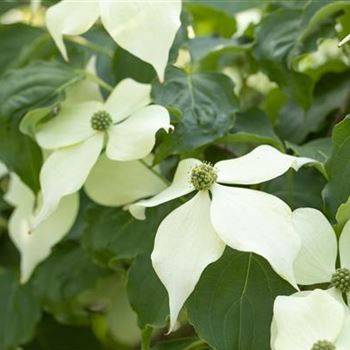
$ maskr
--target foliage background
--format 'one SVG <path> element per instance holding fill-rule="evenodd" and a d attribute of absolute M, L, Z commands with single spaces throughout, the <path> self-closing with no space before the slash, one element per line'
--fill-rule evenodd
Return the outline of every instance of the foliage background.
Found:
<path fill-rule="evenodd" d="M 212 161 L 240 156 L 259 144 L 270 144 L 279 149 L 294 154 L 316 158 L 322 163 L 317 169 L 309 168 L 287 174 L 262 185 L 261 189 L 282 198 L 293 208 L 308 206 L 323 210 L 338 229 L 350 216 L 350 117 L 346 117 L 350 107 L 350 46 L 337 47 L 338 39 L 350 33 L 350 2 L 320 0 L 192 1 L 184 2 L 181 27 L 172 48 L 164 85 L 160 84 L 152 67 L 117 46 L 101 26 L 97 25 L 80 39 L 70 38 L 66 40 L 70 59 L 69 64 L 64 62 L 43 24 L 43 8 L 33 18 L 27 3 L 13 0 L 0 2 L 0 159 L 36 192 L 39 188 L 38 176 L 42 161 L 41 151 L 31 138 L 19 131 L 19 123 L 26 112 L 54 111 L 65 96 L 65 88 L 86 77 L 84 68 L 91 55 L 97 55 L 98 78 L 113 86 L 125 77 L 152 84 L 153 101 L 169 108 L 176 131 L 172 134 L 158 133 L 154 162 L 160 165 L 163 175 L 170 180 L 179 159 L 191 156 Z M 178 330 L 170 335 L 166 335 L 168 311 L 166 292 L 151 267 L 150 255 L 156 230 L 161 221 L 178 203 L 170 203 L 151 210 L 147 222 L 138 222 L 122 209 L 102 207 L 90 201 L 82 191 L 79 216 L 72 230 L 54 250 L 51 256 L 37 268 L 31 280 L 24 286 L 18 284 L 19 255 L 7 235 L 7 221 L 12 209 L 0 197 L 0 350 L 102 350 L 147 349 L 150 336 L 153 350 L 201 349 L 236 350 L 268 350 L 273 301 L 276 295 L 293 293 L 293 289 L 275 274 L 264 259 L 253 254 L 237 252 L 228 248 L 221 259 L 207 268 L 194 292 L 186 304 Z M 257 20 L 242 31 L 240 11 L 251 10 Z M 8 23 L 14 13 L 20 13 L 21 22 Z M 5 177 L 1 182 L 1 195 L 6 191 L 7 181 Z M 45 1 L 43 5 L 48 6 L 55 1 Z M 107 96 L 103 83 L 100 90 Z"/>

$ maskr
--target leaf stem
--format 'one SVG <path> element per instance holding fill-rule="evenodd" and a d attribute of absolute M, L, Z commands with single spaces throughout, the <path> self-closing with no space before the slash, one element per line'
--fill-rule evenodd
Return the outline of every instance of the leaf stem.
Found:
<path fill-rule="evenodd" d="M 91 81 L 95 82 L 99 85 L 106 90 L 110 92 L 113 91 L 114 87 L 103 80 L 99 77 L 98 76 L 86 71 L 84 71 L 84 73 L 87 79 L 91 80 Z"/>
<path fill-rule="evenodd" d="M 150 346 L 153 330 L 153 329 L 151 326 L 147 325 L 142 331 L 141 338 L 142 336 L 141 343 L 141 350 L 150 350 Z"/>
<path fill-rule="evenodd" d="M 94 51 L 97 52 L 101 53 L 109 57 L 109 58 L 113 58 L 114 53 L 113 50 L 103 47 L 92 42 L 83 37 L 79 36 L 66 36 L 65 39 L 72 42 L 85 47 Z"/>
<path fill-rule="evenodd" d="M 170 182 L 158 172 L 150 165 L 145 162 L 144 160 L 140 159 L 139 162 L 146 167 L 155 175 L 165 184 L 168 186 L 169 186 Z"/>

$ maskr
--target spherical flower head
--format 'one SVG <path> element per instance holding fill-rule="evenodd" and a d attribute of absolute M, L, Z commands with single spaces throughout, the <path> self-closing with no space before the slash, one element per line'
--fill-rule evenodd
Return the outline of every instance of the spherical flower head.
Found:
<path fill-rule="evenodd" d="M 113 122 L 113 121 L 109 113 L 105 111 L 98 111 L 93 114 L 91 118 L 91 128 L 97 131 L 104 131 L 108 129 L 111 125 Z"/>
<path fill-rule="evenodd" d="M 319 340 L 321 341 L 317 341 L 310 350 L 336 350 L 336 349 L 335 345 L 328 341 L 324 340 Z"/>
<path fill-rule="evenodd" d="M 210 189 L 212 185 L 216 182 L 217 178 L 217 172 L 215 168 L 211 165 L 206 163 L 202 163 L 194 167 L 191 172 L 190 181 L 196 190 L 201 191 L 205 191 Z"/>
<path fill-rule="evenodd" d="M 350 270 L 346 268 L 340 268 L 336 270 L 336 271 L 333 275 L 331 280 L 331 284 L 336 288 L 340 290 L 342 293 L 346 293 L 350 292 Z"/>

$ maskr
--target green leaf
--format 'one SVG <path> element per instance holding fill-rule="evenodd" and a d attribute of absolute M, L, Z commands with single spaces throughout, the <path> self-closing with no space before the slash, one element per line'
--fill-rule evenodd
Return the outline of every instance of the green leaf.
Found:
<path fill-rule="evenodd" d="M 332 136 L 332 154 L 326 165 L 329 177 L 329 182 L 325 189 L 324 194 L 327 205 L 333 216 L 334 216 L 339 206 L 347 201 L 350 194 L 350 156 L 349 158 L 350 150 L 350 115 L 349 115 L 334 128 Z"/>
<path fill-rule="evenodd" d="M 337 223 L 341 225 L 342 227 L 349 219 L 350 221 L 350 196 L 347 201 L 339 206 L 338 211 L 337 209 L 336 217 Z"/>
<path fill-rule="evenodd" d="M 178 339 L 165 341 L 159 343 L 150 350 L 200 350 L 206 350 L 210 347 L 206 347 L 203 343 L 203 342 L 195 338 L 182 338 Z"/>
<path fill-rule="evenodd" d="M 254 52 L 255 56 L 263 69 L 271 80 L 275 81 L 280 86 L 283 91 L 304 108 L 308 107 L 311 101 L 313 84 L 312 80 L 307 76 L 290 69 L 287 64 L 287 56 L 292 48 L 297 39 L 301 23 L 301 12 L 298 10 L 290 10 L 282 9 L 274 12 L 261 21 L 257 34 L 256 46 Z"/>
<path fill-rule="evenodd" d="M 46 42 L 49 40 L 49 36 L 47 32 L 39 28 L 19 23 L 14 24 L 0 26 L 0 40 L 2 53 L 0 57 L 0 75 L 10 68 L 14 68 L 22 66 L 30 60 L 37 56 L 36 51 L 42 42 Z"/>
<path fill-rule="evenodd" d="M 296 172 L 290 169 L 286 174 L 266 183 L 262 184 L 262 190 L 272 194 L 280 198 L 288 204 L 293 209 L 301 207 L 310 207 L 322 210 L 323 206 L 322 191 L 326 183 L 324 176 L 313 168 L 303 168 Z"/>
<path fill-rule="evenodd" d="M 94 206 L 87 210 L 85 218 L 85 223 L 83 227 L 83 243 L 84 247 L 91 257 L 100 264 L 104 266 L 112 266 L 116 263 L 118 259 L 130 259 L 141 253 L 150 252 L 153 246 L 154 238 L 160 223 L 175 205 L 173 204 L 168 204 L 149 209 L 147 215 L 147 221 L 140 221 L 133 218 L 128 211 L 126 211 L 121 208 L 109 208 L 98 206 Z"/>
<path fill-rule="evenodd" d="M 325 75 L 315 87 L 313 103 L 306 111 L 294 102 L 290 101 L 282 108 L 276 127 L 276 130 L 280 137 L 294 143 L 300 143 L 304 141 L 309 134 L 321 131 L 324 127 L 328 126 L 327 119 L 332 112 L 344 113 L 342 108 L 346 105 L 349 94 L 349 84 L 350 74 L 337 74 Z"/>
<path fill-rule="evenodd" d="M 166 135 L 159 146 L 156 151 L 156 162 L 160 161 L 172 154 L 178 154 L 208 144 L 225 135 L 234 126 L 234 114 L 238 108 L 238 103 L 236 98 L 233 93 L 233 83 L 227 76 L 217 73 L 200 73 L 188 74 L 178 69 L 172 68 L 167 71 L 164 84 L 156 83 L 153 88 L 153 97 L 155 102 L 165 106 L 182 111 L 182 116 L 172 121 L 175 126 L 174 133 Z"/>
<path fill-rule="evenodd" d="M 270 122 L 268 118 L 264 112 L 258 109 L 252 109 L 247 111 L 236 114 L 236 121 L 235 126 L 231 132 L 217 142 L 224 143 L 241 143 L 264 144 L 270 144 L 283 151 L 283 145 L 275 133 Z"/>
<path fill-rule="evenodd" d="M 150 64 L 143 61 L 120 47 L 118 47 L 115 51 L 113 59 L 113 72 L 116 82 L 120 82 L 123 78 L 131 78 L 142 83 L 149 83 L 156 77 L 156 73 L 154 69 Z"/>
<path fill-rule="evenodd" d="M 302 145 L 296 145 L 291 143 L 287 141 L 286 143 L 287 147 L 291 149 L 297 155 L 302 157 L 306 157 L 314 159 L 324 164 L 328 159 L 330 157 L 331 151 L 332 142 L 330 137 L 326 137 L 324 138 L 320 138 L 306 143 Z"/>
<path fill-rule="evenodd" d="M 268 263 L 263 259 L 250 253 L 239 252 L 227 249 L 221 259 L 207 268 L 204 272 L 194 292 L 186 304 L 191 322 L 195 328 L 199 336 L 217 350 L 270 350 L 270 328 L 274 299 L 279 295 L 292 294 L 293 288 L 273 272 Z"/>
<path fill-rule="evenodd" d="M 58 246 L 47 260 L 42 263 L 37 269 L 31 281 L 33 289 L 40 299 L 46 311 L 50 312 L 59 322 L 75 324 L 85 324 L 89 322 L 90 305 L 85 305 L 79 302 L 79 297 L 82 293 L 94 288 L 98 280 L 107 274 L 107 271 L 100 268 L 92 263 L 85 252 L 80 248 L 78 244 L 71 242 L 67 242 Z"/>
<path fill-rule="evenodd" d="M 20 345 L 28 341 L 32 338 L 34 331 L 36 325 L 40 319 L 40 306 L 37 299 L 32 295 L 28 286 L 23 286 L 19 285 L 17 276 L 11 272 L 1 270 L 0 275 L 0 350 L 11 350 L 15 349 Z"/>
<path fill-rule="evenodd" d="M 82 78 L 82 75 L 76 73 L 71 69 L 68 66 L 54 62 L 36 62 L 26 67 L 10 71 L 2 76 L 0 80 L 0 160 L 6 164 L 10 171 L 16 172 L 28 186 L 37 192 L 39 188 L 38 176 L 41 165 L 41 152 L 38 146 L 27 136 L 20 133 L 19 128 L 19 124 L 21 119 L 26 112 L 33 108 L 52 104 L 60 98 L 62 98 L 62 93 L 65 88 Z"/>
<path fill-rule="evenodd" d="M 127 288 L 130 302 L 132 307 L 138 315 L 138 321 L 140 328 L 144 328 L 148 325 L 159 328 L 166 326 L 166 320 L 169 314 L 168 297 L 166 290 L 157 276 L 154 271 L 151 262 L 150 257 L 146 255 L 140 255 L 135 260 L 129 271 Z"/>
<path fill-rule="evenodd" d="M 212 35 L 216 35 L 228 38 L 232 36 L 236 30 L 236 21 L 234 17 L 230 14 L 224 11 L 205 5 L 199 4 L 195 4 L 187 3 L 185 6 L 186 10 L 189 11 L 193 19 L 193 27 L 195 32 L 197 36 Z"/>

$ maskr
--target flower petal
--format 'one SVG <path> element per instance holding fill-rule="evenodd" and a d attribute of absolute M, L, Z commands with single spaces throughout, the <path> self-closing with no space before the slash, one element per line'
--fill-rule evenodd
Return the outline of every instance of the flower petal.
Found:
<path fill-rule="evenodd" d="M 345 319 L 342 331 L 341 332 L 336 343 L 336 349 L 339 350 L 345 350 L 350 349 L 350 314 L 349 310 L 347 310 Z"/>
<path fill-rule="evenodd" d="M 172 200 L 190 193 L 190 192 L 194 191 L 194 186 L 190 183 L 189 178 L 192 168 L 201 163 L 198 159 L 189 158 L 184 160 L 180 161 L 176 171 L 174 177 L 172 184 L 160 193 L 152 198 L 145 200 L 140 201 L 128 207 L 132 215 L 136 218 L 141 220 L 145 219 L 145 215 L 144 210 L 147 207 L 153 207 Z"/>
<path fill-rule="evenodd" d="M 339 241 L 339 250 L 341 265 L 342 267 L 350 269 L 350 219 L 345 225 L 342 231 Z"/>
<path fill-rule="evenodd" d="M 35 197 L 31 190 L 14 174 L 11 174 L 10 184 L 6 199 L 16 207 L 9 220 L 9 235 L 21 254 L 21 283 L 26 283 L 37 265 L 48 257 L 53 246 L 62 239 L 65 234 L 69 231 L 75 220 L 78 210 L 79 199 L 77 193 L 63 199 L 55 212 L 33 232 L 29 233 L 29 221 L 33 212 Z"/>
<path fill-rule="evenodd" d="M 211 217 L 214 228 L 223 241 L 232 248 L 243 251 L 253 252 L 262 256 L 267 259 L 275 271 L 297 288 L 294 274 L 293 265 L 296 257 L 300 249 L 300 240 L 293 228 L 292 221 L 292 214 L 290 208 L 282 201 L 278 198 L 269 194 L 262 192 L 248 189 L 228 187 L 215 184 L 212 189 L 213 196 L 211 210 Z"/>
<path fill-rule="evenodd" d="M 302 166 L 309 163 L 315 162 L 313 159 L 300 157 L 296 157 L 284 154 L 269 145 L 263 145 L 256 148 L 249 153 L 241 157 L 234 159 L 220 161 L 214 165 L 218 172 L 218 182 L 229 184 L 240 184 L 245 185 L 256 184 L 271 180 L 285 173 L 291 167 L 295 170 L 297 170 Z"/>
<path fill-rule="evenodd" d="M 40 146 L 45 149 L 54 149 L 73 145 L 85 140 L 97 132 L 91 128 L 91 123 L 90 121 L 93 114 L 97 111 L 103 109 L 103 105 L 96 101 L 92 101 L 79 104 L 63 104 L 58 115 L 38 128 L 36 134 L 36 139 Z"/>
<path fill-rule="evenodd" d="M 302 246 L 295 262 L 295 273 L 298 284 L 306 285 L 319 283 L 330 282 L 332 275 L 335 271 L 335 267 L 337 255 L 337 240 L 332 227 L 324 215 L 318 210 L 310 208 L 302 208 L 294 211 L 292 216 L 294 227 L 300 238 Z"/>
<path fill-rule="evenodd" d="M 113 120 L 117 122 L 122 120 L 146 106 L 151 103 L 151 85 L 147 84 L 143 84 L 135 81 L 133 79 L 127 78 L 118 83 L 117 85 L 111 93 L 106 102 L 105 105 L 106 110 L 111 114 Z"/>
<path fill-rule="evenodd" d="M 130 117 L 119 124 L 111 127 L 108 130 L 109 139 L 107 144 L 106 153 L 109 158 L 114 160 L 127 161 L 141 159 L 147 156 L 153 149 L 155 142 L 155 136 L 157 131 L 162 128 L 168 130 L 170 127 L 170 117 L 168 112 L 164 107 L 157 105 L 152 105 L 142 109 L 135 113 Z"/>
<path fill-rule="evenodd" d="M 163 1 L 158 1 L 146 0 L 141 2 L 131 1 L 116 2 L 100 1 L 101 21 L 109 33 L 120 46 L 134 55 L 151 64 L 155 69 L 160 79 L 163 80 L 164 76 L 164 72 L 167 64 L 170 48 L 174 40 L 175 35 L 181 24 L 180 20 L 181 4 L 181 0 Z"/>
<path fill-rule="evenodd" d="M 49 31 L 62 55 L 66 60 L 68 59 L 65 45 L 63 41 L 63 35 L 79 35 L 87 31 L 95 23 L 99 16 L 99 11 L 98 2 L 93 0 L 91 1 L 76 1 L 64 0 L 50 7 L 46 12 L 46 24 Z"/>
<path fill-rule="evenodd" d="M 143 164 L 139 161 L 121 162 L 110 160 L 103 154 L 92 169 L 88 178 L 85 184 L 85 190 L 89 197 L 99 204 L 107 206 L 121 206 L 133 202 L 137 200 L 157 194 L 165 188 L 165 183 Z"/>
<path fill-rule="evenodd" d="M 40 180 L 43 198 L 43 205 L 39 212 L 33 220 L 32 229 L 35 229 L 55 211 L 62 197 L 69 195 L 79 190 L 83 185 L 91 169 L 97 160 L 103 145 L 103 134 L 99 133 L 77 145 L 61 149 L 51 154 L 45 162 L 41 170 L 40 176 Z"/>
<path fill-rule="evenodd" d="M 170 313 L 170 331 L 174 326 L 179 312 L 184 303 L 194 289 L 202 273 L 206 266 L 220 258 L 224 250 L 225 245 L 216 234 L 211 224 L 209 215 L 210 207 L 210 200 L 208 192 L 198 192 L 192 199 L 176 209 L 165 218 L 160 225 L 156 235 L 154 249 L 151 256 L 154 269 L 167 290 L 169 295 Z"/>
<path fill-rule="evenodd" d="M 345 310 L 342 304 L 332 297 L 325 291 L 319 290 L 315 290 L 305 296 L 281 296 L 277 297 L 274 305 L 274 322 L 276 322 L 277 332 L 274 344 L 274 350 L 307 350 L 312 348 L 313 344 L 320 340 L 326 340 L 334 343 L 342 329 L 345 318 Z"/>

